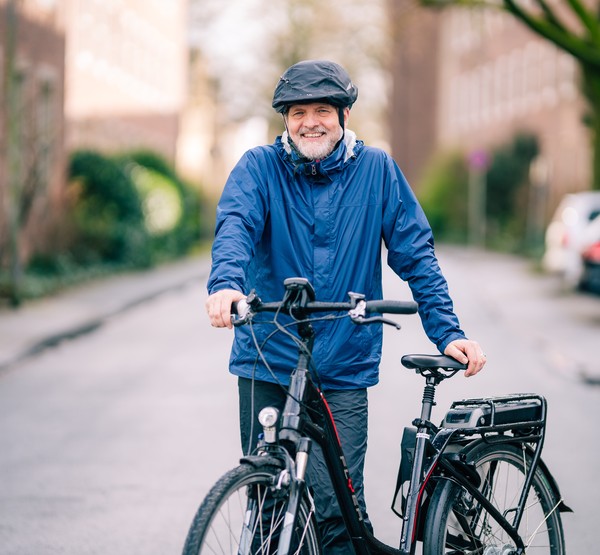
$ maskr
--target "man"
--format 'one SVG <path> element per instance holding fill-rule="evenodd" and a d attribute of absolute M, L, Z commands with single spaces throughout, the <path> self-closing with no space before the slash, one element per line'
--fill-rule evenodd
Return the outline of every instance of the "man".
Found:
<path fill-rule="evenodd" d="M 344 69 L 330 61 L 304 61 L 290 67 L 281 77 L 274 92 L 273 108 L 282 114 L 286 130 L 273 144 L 248 150 L 230 174 L 218 206 L 212 270 L 208 282 L 207 310 L 212 326 L 231 328 L 231 304 L 255 289 L 263 300 L 281 300 L 285 277 L 307 277 L 315 288 L 317 300 L 346 301 L 349 290 L 364 293 L 368 299 L 382 298 L 381 269 L 381 239 L 388 249 L 387 263 L 410 286 L 426 332 L 441 352 L 468 364 L 467 377 L 481 371 L 486 361 L 479 344 L 466 338 L 459 324 L 434 252 L 432 233 L 418 202 L 393 159 L 382 150 L 365 146 L 347 126 L 350 110 L 359 93 Z M 355 326 L 345 318 L 324 324 L 315 323 L 316 337 L 313 352 L 327 400 L 333 413 L 362 511 L 366 514 L 363 491 L 363 469 L 367 438 L 367 387 L 377 384 L 382 338 L 381 326 Z M 268 405 L 282 406 L 284 394 L 278 382 L 286 385 L 298 351 L 284 334 L 274 334 L 263 347 L 270 369 L 257 360 L 254 340 L 245 326 L 236 330 L 229 371 L 238 376 L 242 444 L 246 452 L 257 443 L 250 430 L 261 430 L 255 419 L 260 409 Z M 309 480 L 313 485 L 325 553 L 353 553 L 318 450 L 312 454 Z M 257 339 L 260 344 L 272 330 L 265 330 Z M 255 326 L 258 335 L 264 326 Z"/>

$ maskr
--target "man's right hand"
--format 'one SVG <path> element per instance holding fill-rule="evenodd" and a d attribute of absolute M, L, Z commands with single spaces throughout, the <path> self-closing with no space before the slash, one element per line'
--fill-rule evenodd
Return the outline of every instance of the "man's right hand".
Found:
<path fill-rule="evenodd" d="M 205 305 L 212 327 L 223 327 L 232 328 L 231 313 L 231 309 L 232 303 L 247 298 L 244 294 L 239 291 L 231 289 L 223 289 L 211 294 L 208 298 Z"/>

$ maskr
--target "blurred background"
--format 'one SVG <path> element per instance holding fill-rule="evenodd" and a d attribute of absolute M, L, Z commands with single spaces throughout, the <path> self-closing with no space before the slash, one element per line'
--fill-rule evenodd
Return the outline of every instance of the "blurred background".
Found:
<path fill-rule="evenodd" d="M 358 85 L 361 97 L 352 112 L 351 127 L 368 143 L 392 153 L 422 201 L 438 240 L 527 255 L 541 262 L 546 270 L 563 273 L 568 286 L 598 289 L 598 231 L 582 232 L 600 211 L 600 192 L 576 196 L 556 211 L 566 194 L 600 189 L 597 149 L 599 48 L 588 38 L 599 32 L 596 11 L 579 13 L 560 0 L 544 11 L 527 3 L 528 12 L 500 0 L 486 8 L 451 1 L 371 0 L 366 8 L 360 0 L 278 0 L 147 0 L 0 0 L 0 95 L 0 298 L 13 305 L 84 278 L 132 267 L 150 267 L 163 260 L 185 255 L 211 235 L 213 208 L 230 169 L 248 147 L 271 141 L 281 130 L 281 122 L 270 107 L 271 93 L 283 69 L 303 58 L 328 58 L 344 64 Z"/>
<path fill-rule="evenodd" d="M 458 377 L 440 389 L 438 414 L 455 399 L 534 391 L 547 397 L 550 409 L 544 456 L 574 514 L 563 518 L 569 553 L 595 554 L 600 455 L 594 423 L 600 419 L 598 342 L 600 323 L 600 25 L 597 0 L 511 1 L 443 0 L 0 0 L 0 551 L 4 555 L 108 553 L 179 553 L 197 505 L 220 475 L 238 462 L 237 384 L 226 370 L 232 334 L 211 328 L 203 310 L 215 205 L 231 168 L 247 148 L 274 140 L 283 124 L 270 105 L 274 85 L 287 66 L 306 58 L 329 58 L 346 66 L 360 90 L 349 124 L 366 143 L 389 151 L 400 165 L 422 203 L 436 235 L 436 249 L 464 329 L 486 347 L 488 366 L 474 381 Z M 399 335 L 386 334 L 380 386 L 370 390 L 370 434 L 366 473 L 370 515 L 382 539 L 397 545 L 400 523 L 389 509 L 397 473 L 401 432 L 417 413 L 422 383 L 399 365 L 402 353 L 434 351 L 417 319 L 405 318 Z M 388 298 L 409 298 L 410 292 L 390 271 L 383 275 Z"/>

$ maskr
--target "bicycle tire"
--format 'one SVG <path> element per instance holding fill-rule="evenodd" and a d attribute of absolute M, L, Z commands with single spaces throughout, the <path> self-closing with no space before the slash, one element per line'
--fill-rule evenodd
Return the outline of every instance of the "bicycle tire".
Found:
<path fill-rule="evenodd" d="M 276 484 L 281 469 L 269 466 L 257 468 L 249 464 L 243 464 L 226 473 L 212 488 L 200 506 L 193 520 L 188 533 L 182 555 L 244 555 L 273 554 L 277 552 L 277 543 L 283 522 L 289 494 L 285 488 L 275 490 L 272 486 Z M 319 537 L 314 514 L 314 506 L 306 494 L 300 503 L 294 534 L 294 543 L 292 553 L 299 555 L 320 555 L 321 551 Z"/>
<path fill-rule="evenodd" d="M 448 480 L 440 480 L 433 492 L 425 523 L 423 555 L 459 554 L 504 555 L 514 552 L 515 544 L 506 533 L 462 487 Z M 510 444 L 492 444 L 480 442 L 466 452 L 467 461 L 474 464 L 481 479 L 480 491 L 504 514 L 510 513 L 517 504 L 525 478 L 524 472 L 531 464 L 531 455 L 522 445 Z M 518 531 L 525 544 L 525 552 L 543 555 L 564 555 L 565 551 L 562 523 L 555 495 L 543 471 L 538 467 L 535 474 Z"/>

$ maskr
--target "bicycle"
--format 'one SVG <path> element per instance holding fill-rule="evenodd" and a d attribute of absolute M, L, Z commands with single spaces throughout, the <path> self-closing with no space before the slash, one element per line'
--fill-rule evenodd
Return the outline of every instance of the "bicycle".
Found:
<path fill-rule="evenodd" d="M 349 293 L 349 302 L 318 302 L 308 280 L 292 277 L 284 282 L 285 294 L 280 302 L 262 302 L 254 292 L 238 305 L 234 325 L 252 325 L 254 315 L 265 312 L 290 315 L 297 330 L 298 362 L 292 373 L 282 417 L 274 407 L 264 408 L 258 416 L 264 432 L 255 452 L 242 458 L 238 467 L 225 474 L 210 491 L 194 516 L 184 547 L 184 555 L 216 553 L 246 554 L 321 554 L 314 501 L 304 478 L 313 441 L 321 445 L 341 511 L 357 555 L 412 555 L 421 541 L 424 555 L 455 554 L 510 555 L 529 553 L 565 555 L 561 513 L 571 511 L 562 498 L 555 480 L 541 457 L 546 425 L 547 402 L 542 396 L 518 394 L 501 397 L 454 401 L 439 427 L 430 420 L 437 386 L 467 366 L 444 355 L 404 355 L 401 364 L 426 378 L 420 414 L 404 432 L 402 456 L 392 509 L 402 520 L 399 548 L 391 547 L 378 540 L 365 524 L 352 485 L 326 399 L 315 381 L 311 357 L 316 313 L 327 313 L 320 320 L 332 319 L 337 312 L 359 325 L 382 324 L 398 325 L 381 314 L 413 314 L 418 310 L 415 302 L 366 300 L 363 295 Z"/>

